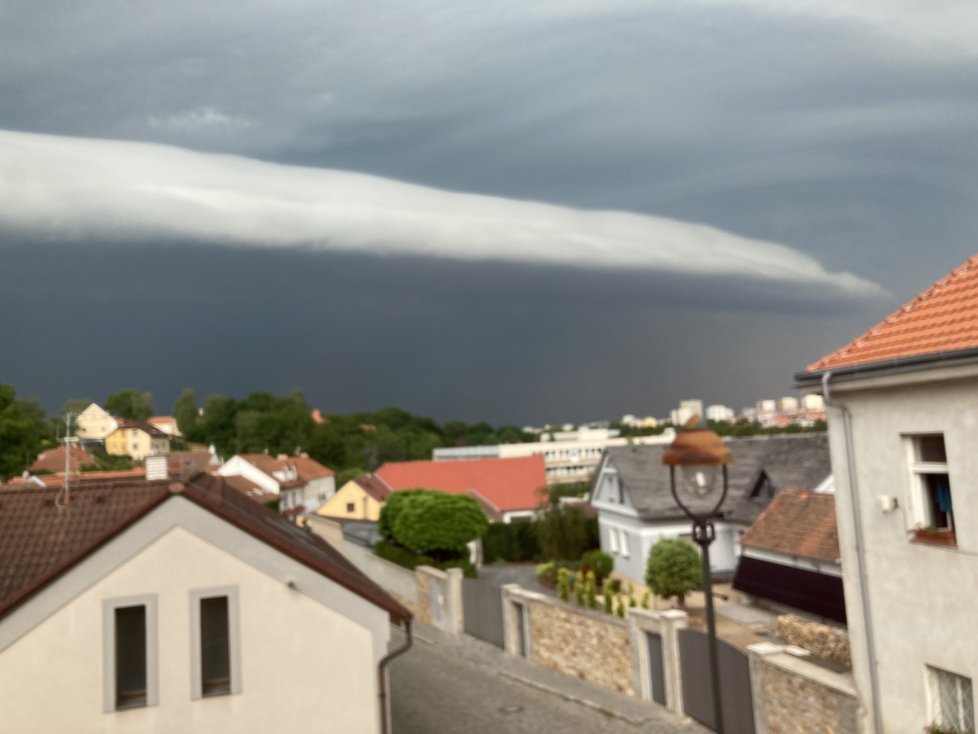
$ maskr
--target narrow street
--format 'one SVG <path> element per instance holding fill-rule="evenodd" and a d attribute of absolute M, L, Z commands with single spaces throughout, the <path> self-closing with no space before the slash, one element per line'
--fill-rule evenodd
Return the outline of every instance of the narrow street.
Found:
<path fill-rule="evenodd" d="M 624 697 L 597 690 L 587 698 L 595 704 L 591 706 L 567 698 L 558 691 L 542 690 L 527 681 L 536 678 L 560 681 L 565 677 L 535 668 L 524 661 L 507 656 L 497 649 L 466 637 L 456 639 L 434 638 L 434 643 L 416 638 L 411 651 L 393 661 L 390 668 L 393 734 L 537 734 L 550 731 L 566 734 L 632 734 L 654 732 L 664 734 L 693 734 L 706 731 L 695 724 L 683 724 L 665 710 Z M 574 679 L 567 679 L 568 690 L 580 691 L 580 683 Z"/>

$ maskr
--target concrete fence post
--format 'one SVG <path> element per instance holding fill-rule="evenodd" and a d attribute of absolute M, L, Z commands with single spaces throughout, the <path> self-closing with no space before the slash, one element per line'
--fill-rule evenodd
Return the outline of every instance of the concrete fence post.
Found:
<path fill-rule="evenodd" d="M 464 611 L 462 587 L 464 575 L 462 570 L 458 568 L 451 568 L 447 570 L 445 599 L 446 603 L 446 610 L 447 632 L 457 635 L 464 632 Z"/>
<path fill-rule="evenodd" d="M 649 645 L 647 635 L 651 633 L 659 636 L 661 640 L 663 675 L 666 701 L 665 706 L 679 716 L 684 716 L 679 631 L 688 627 L 688 613 L 678 610 L 653 611 L 633 607 L 629 612 L 629 634 L 631 650 L 634 688 L 644 700 L 653 701 L 653 684 Z"/>

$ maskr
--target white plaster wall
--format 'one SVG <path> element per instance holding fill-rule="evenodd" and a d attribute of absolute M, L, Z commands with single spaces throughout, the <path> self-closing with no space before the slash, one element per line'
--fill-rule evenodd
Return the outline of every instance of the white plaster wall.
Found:
<path fill-rule="evenodd" d="M 240 457 L 236 456 L 224 463 L 218 470 L 217 474 L 221 476 L 242 476 L 253 482 L 267 492 L 279 494 L 280 490 L 278 481 L 268 475 Z"/>
<path fill-rule="evenodd" d="M 871 628 L 875 639 L 883 732 L 916 732 L 932 720 L 928 707 L 925 665 L 931 665 L 978 680 L 978 648 L 974 592 L 978 581 L 978 391 L 978 376 L 935 383 L 857 390 L 840 383 L 833 394 L 851 410 L 858 500 L 861 510 Z M 915 544 L 908 541 L 908 529 L 916 522 L 910 510 L 911 478 L 901 434 L 941 432 L 945 437 L 958 543 L 956 550 Z M 852 648 L 854 673 L 864 712 L 864 730 L 871 731 L 869 667 L 853 517 L 853 493 L 846 468 L 846 453 L 841 413 L 830 411 L 830 449 L 837 488 L 836 499 L 844 584 Z M 878 495 L 897 496 L 900 508 L 884 514 L 878 505 Z"/>
<path fill-rule="evenodd" d="M 0 653 L 0 730 L 7 734 L 26 732 L 161 732 L 206 731 L 266 732 L 281 731 L 378 732 L 377 661 L 387 640 L 375 640 L 377 608 L 362 600 L 364 624 L 351 620 L 184 529 L 174 527 Z M 140 594 L 158 594 L 159 706 L 103 714 L 102 633 L 102 600 Z M 242 693 L 191 701 L 189 593 L 191 589 L 232 585 L 239 586 Z M 324 579 L 330 586 L 349 603 L 349 592 Z"/>

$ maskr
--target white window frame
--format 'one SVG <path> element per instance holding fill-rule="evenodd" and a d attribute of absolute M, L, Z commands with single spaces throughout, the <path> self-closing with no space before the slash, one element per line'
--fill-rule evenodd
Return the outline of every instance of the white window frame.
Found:
<path fill-rule="evenodd" d="M 608 528 L 609 538 L 610 551 L 614 554 L 619 554 L 619 549 L 617 535 L 617 528 L 609 526 Z"/>
<path fill-rule="evenodd" d="M 941 725 L 951 727 L 963 734 L 975 734 L 973 690 L 971 678 L 934 666 L 926 665 L 926 680 L 928 696 L 928 709 L 930 721 Z M 940 691 L 941 687 L 941 679 L 944 675 L 948 677 L 956 689 L 956 711 L 953 720 L 949 720 L 945 715 Z M 971 711 L 972 719 L 970 728 L 966 724 L 965 713 L 966 711 L 965 698 L 971 701 Z"/>
<path fill-rule="evenodd" d="M 158 599 L 156 594 L 146 594 L 105 599 L 102 604 L 103 664 L 103 712 L 113 713 L 144 708 L 140 706 L 135 706 L 119 709 L 117 705 L 116 676 L 116 645 L 115 610 L 119 608 L 138 606 L 145 606 L 146 634 L 146 707 L 159 705 L 158 606 Z"/>
<path fill-rule="evenodd" d="M 628 532 L 623 530 L 619 530 L 620 536 L 621 550 L 621 554 L 623 558 L 630 558 L 629 540 L 629 536 Z"/>
<path fill-rule="evenodd" d="M 945 454 L 947 451 L 947 445 L 944 434 L 940 432 L 922 432 L 903 436 L 910 474 L 911 483 L 909 501 L 910 510 L 908 519 L 909 525 L 908 529 L 936 526 L 936 518 L 930 517 L 925 475 L 944 475 L 948 477 L 948 481 L 950 486 L 949 462 L 927 462 L 918 460 L 918 448 L 920 439 L 939 435 L 944 440 Z M 951 518 L 952 530 L 954 529 L 953 494 L 952 488 L 952 507 Z"/>
<path fill-rule="evenodd" d="M 240 633 L 240 619 L 239 588 L 235 586 L 192 589 L 189 594 L 190 609 L 191 683 L 191 700 L 207 698 L 219 698 L 224 695 L 236 695 L 242 692 L 242 679 Z M 227 597 L 230 682 L 230 693 L 204 697 L 203 693 L 201 643 L 200 601 L 205 598 L 218 597 Z"/>

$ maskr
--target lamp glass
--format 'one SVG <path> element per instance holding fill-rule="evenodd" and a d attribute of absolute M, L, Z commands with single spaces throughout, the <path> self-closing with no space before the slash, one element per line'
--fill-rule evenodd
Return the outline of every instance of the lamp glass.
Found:
<path fill-rule="evenodd" d="M 686 492 L 696 499 L 704 499 L 712 494 L 716 486 L 716 480 L 719 473 L 720 466 L 715 464 L 691 464 L 681 466 L 682 478 L 682 484 Z"/>

